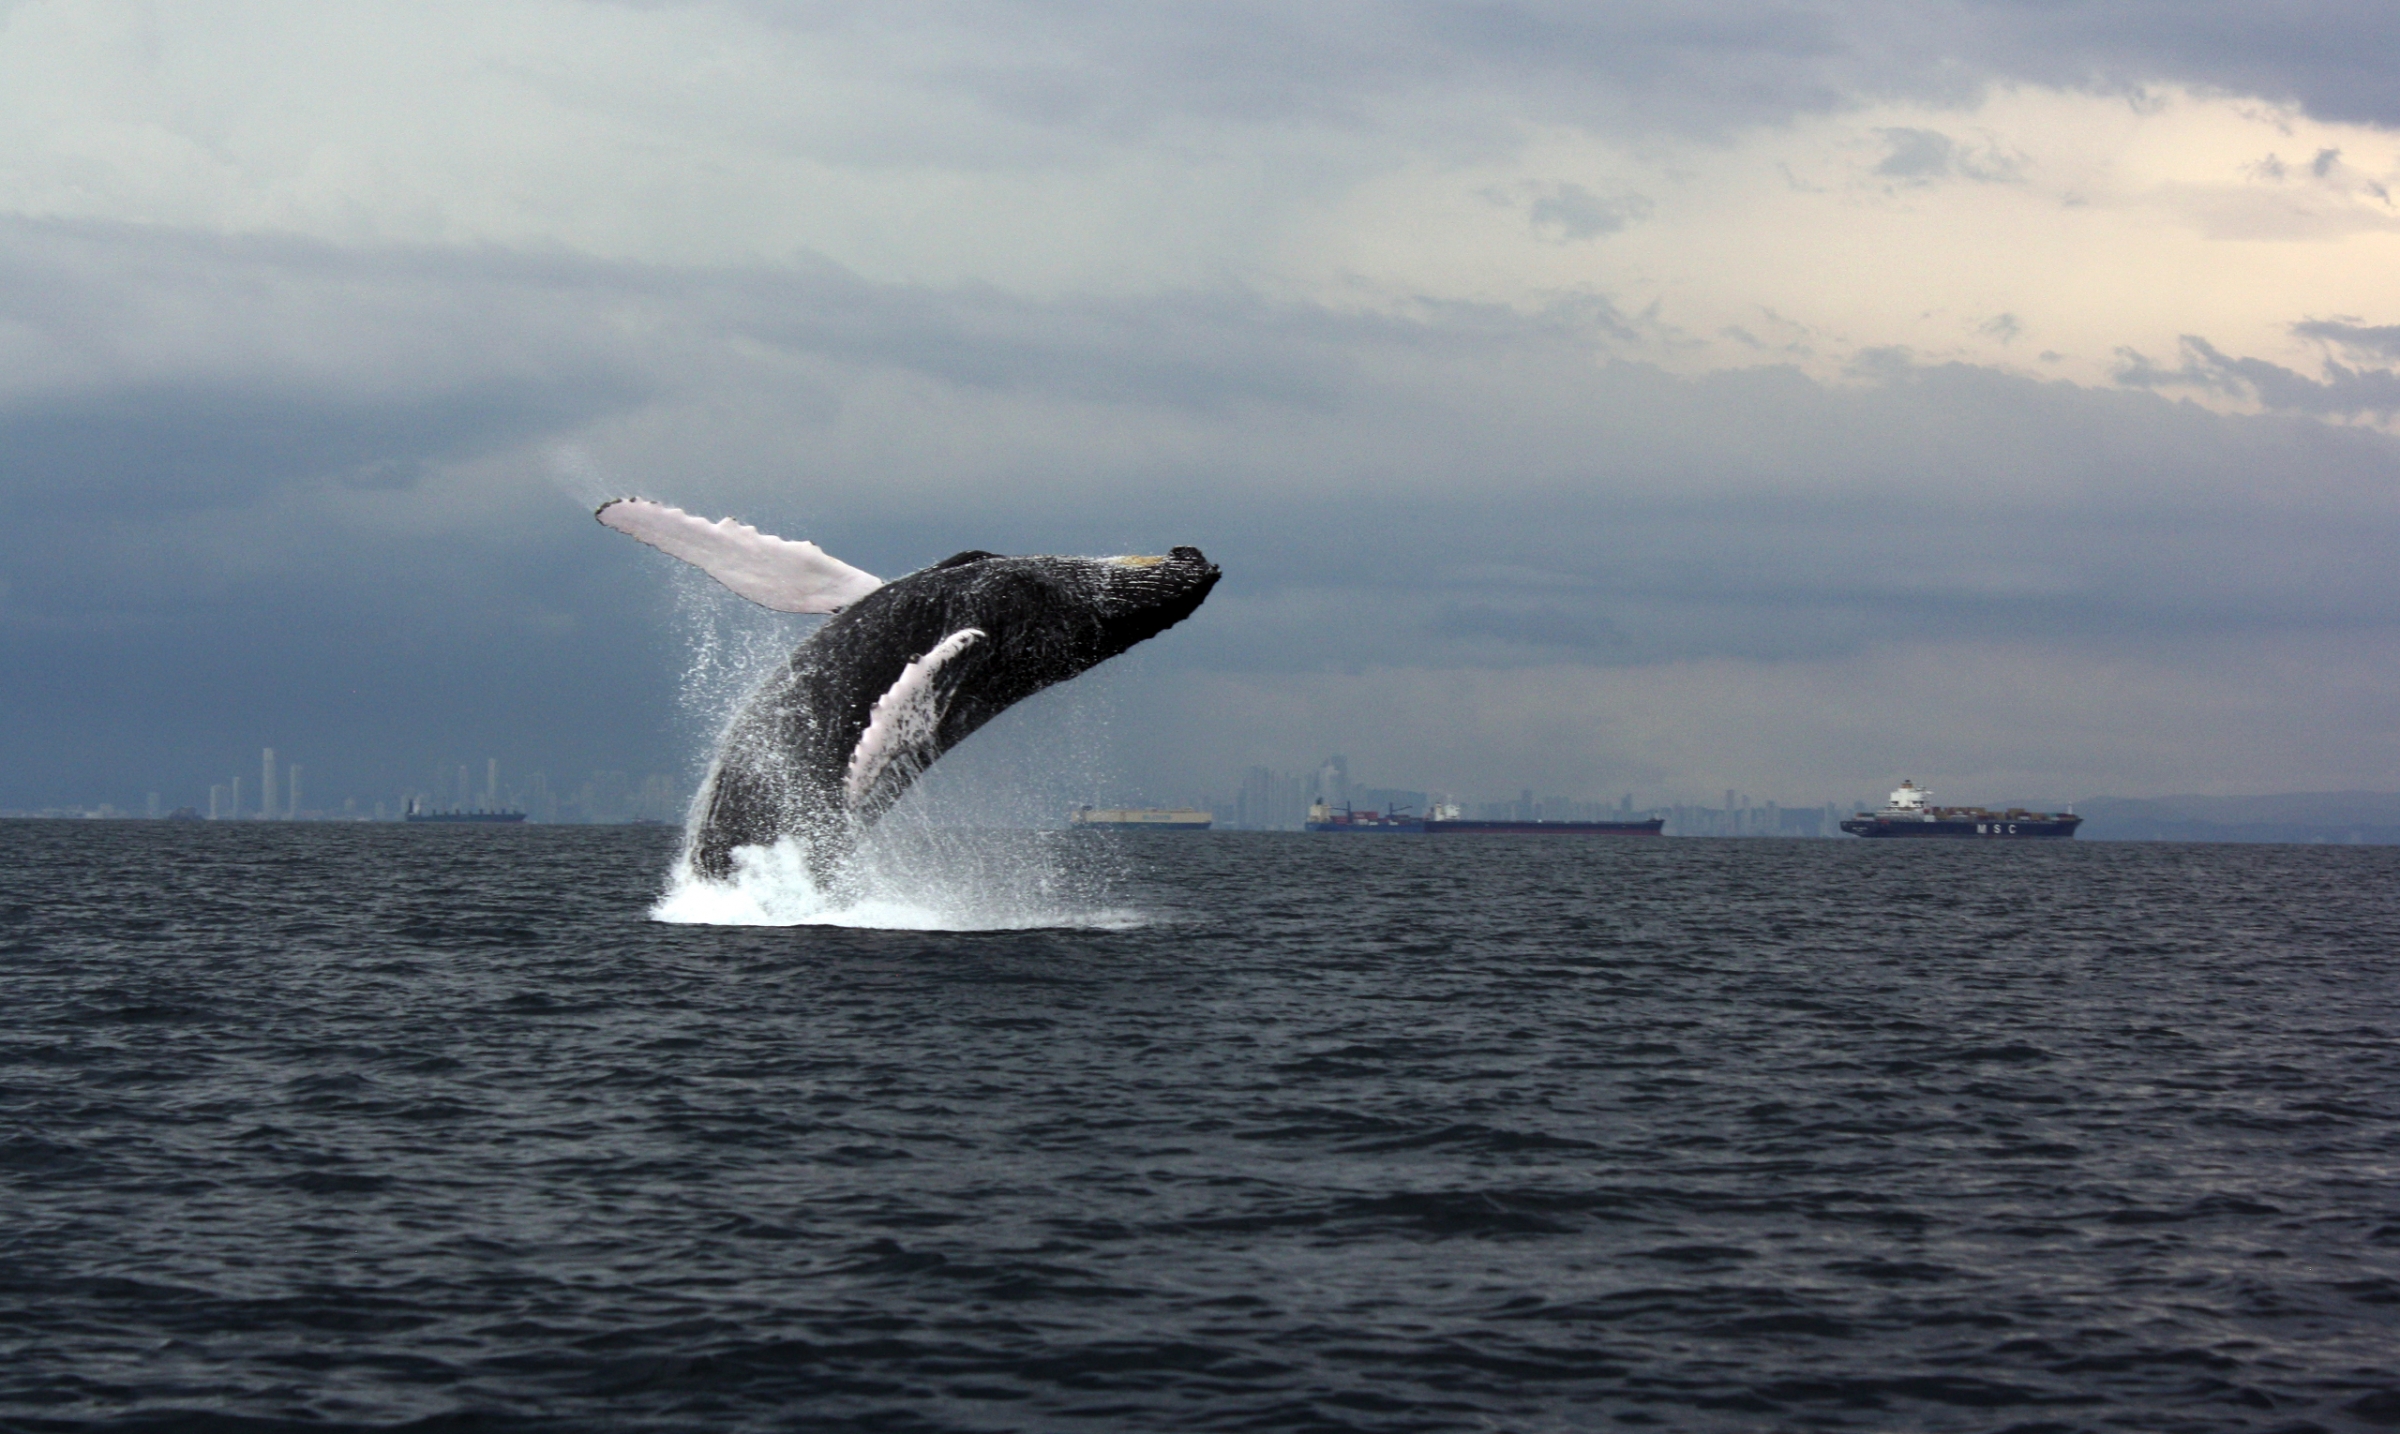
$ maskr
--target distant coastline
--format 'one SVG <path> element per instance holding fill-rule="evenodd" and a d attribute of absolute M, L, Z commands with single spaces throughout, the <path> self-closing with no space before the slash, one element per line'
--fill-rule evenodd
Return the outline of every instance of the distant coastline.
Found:
<path fill-rule="evenodd" d="M 2400 845 L 2400 794 L 2351 791 L 2222 797 L 2096 798 L 2074 804 L 2087 821 L 2079 835 L 2082 840 Z"/>
<path fill-rule="evenodd" d="M 2098 797 L 2072 802 L 2074 811 L 2086 819 L 2077 840 L 2348 845 L 2400 845 L 2400 793 L 2345 791 L 2238 796 Z M 33 809 L 0 809 L 0 820 L 206 821 L 209 825 L 261 823 L 256 815 L 211 820 L 188 807 L 154 814 L 99 805 L 86 807 L 62 806 Z M 399 824 L 399 817 L 335 812 L 305 812 L 296 817 L 266 819 L 272 824 Z M 642 818 L 544 823 L 533 817 L 527 825 L 656 825 Z M 1811 836 L 1814 832 L 1763 828 L 1742 835 Z M 1734 835 L 1730 832 L 1682 831 L 1670 820 L 1668 836 Z M 1221 820 L 1218 832 L 1241 829 Z M 1814 816 L 1817 810 L 1803 808 L 1792 814 Z M 1653 809 L 1668 816 L 1681 808 Z"/>

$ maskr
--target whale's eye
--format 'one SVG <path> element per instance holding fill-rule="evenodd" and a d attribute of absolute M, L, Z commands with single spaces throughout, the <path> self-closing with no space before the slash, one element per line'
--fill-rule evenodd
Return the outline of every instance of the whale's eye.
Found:
<path fill-rule="evenodd" d="M 968 550 L 956 554 L 933 565 L 933 569 L 947 569 L 966 565 L 998 557 L 998 554 L 982 550 Z"/>

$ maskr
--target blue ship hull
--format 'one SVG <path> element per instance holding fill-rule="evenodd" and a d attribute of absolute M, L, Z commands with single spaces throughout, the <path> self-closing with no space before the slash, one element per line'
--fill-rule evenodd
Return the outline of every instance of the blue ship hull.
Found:
<path fill-rule="evenodd" d="M 2070 839 L 2083 819 L 2072 815 L 2044 814 L 2017 815 L 1981 814 L 1971 817 L 1944 817 L 1933 820 L 1908 818 L 1894 819 L 1863 815 L 1843 821 L 1840 828 L 1849 834 L 1872 838 L 1940 838 L 1973 840 L 2044 839 Z"/>

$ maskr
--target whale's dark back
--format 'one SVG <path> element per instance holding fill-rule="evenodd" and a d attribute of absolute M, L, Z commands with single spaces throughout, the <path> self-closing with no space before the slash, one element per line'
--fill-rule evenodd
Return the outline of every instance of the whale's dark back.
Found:
<path fill-rule="evenodd" d="M 825 622 L 751 698 L 724 735 L 692 846 L 692 865 L 706 876 L 726 877 L 734 848 L 795 836 L 821 878 L 838 868 L 857 832 L 878 818 L 920 769 L 1018 701 L 1087 670 L 1184 619 L 1201 605 L 1219 575 L 1196 548 L 1183 547 L 1160 559 L 1016 558 L 969 551 L 887 584 Z M 846 786 L 852 759 L 876 706 L 912 662 L 967 628 L 983 633 L 940 670 L 944 700 L 933 739 L 860 800 Z"/>

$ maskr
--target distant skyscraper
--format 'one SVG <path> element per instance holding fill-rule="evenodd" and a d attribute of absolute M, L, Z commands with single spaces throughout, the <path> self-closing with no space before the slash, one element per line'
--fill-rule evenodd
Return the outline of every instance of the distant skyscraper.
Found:
<path fill-rule="evenodd" d="M 294 763 L 289 766 L 289 778 L 286 805 L 286 813 L 287 819 L 297 820 L 301 805 L 301 785 L 302 769 L 301 764 Z"/>
<path fill-rule="evenodd" d="M 270 746 L 262 750 L 262 776 L 259 814 L 261 819 L 273 819 L 277 814 L 277 763 L 275 750 Z"/>
<path fill-rule="evenodd" d="M 224 807 L 224 798 L 227 789 L 222 785 L 212 785 L 209 789 L 209 800 L 208 817 L 211 821 L 224 819 L 227 814 Z"/>
<path fill-rule="evenodd" d="M 460 764 L 457 769 L 457 807 L 463 810 L 473 806 L 473 797 L 469 769 L 465 764 Z"/>
<path fill-rule="evenodd" d="M 241 778 L 238 774 L 232 778 L 230 785 L 230 803 L 227 815 L 229 819 L 238 819 L 242 813 L 243 802 Z"/>
<path fill-rule="evenodd" d="M 487 758 L 487 769 L 483 800 L 483 805 L 488 809 L 495 810 L 499 808 L 498 762 L 496 758 Z"/>
<path fill-rule="evenodd" d="M 1314 789 L 1314 778 L 1307 774 L 1284 774 L 1265 767 L 1252 767 L 1246 772 L 1241 790 L 1235 799 L 1234 825 L 1246 829 L 1296 829 L 1303 824 Z"/>
<path fill-rule="evenodd" d="M 1350 795 L 1350 780 L 1345 756 L 1338 754 L 1328 757 L 1319 768 L 1316 779 L 1316 797 L 1329 803 L 1338 804 L 1347 803 Z"/>

